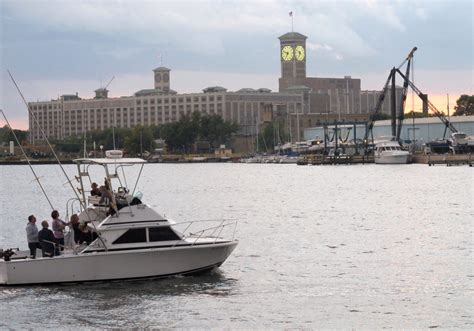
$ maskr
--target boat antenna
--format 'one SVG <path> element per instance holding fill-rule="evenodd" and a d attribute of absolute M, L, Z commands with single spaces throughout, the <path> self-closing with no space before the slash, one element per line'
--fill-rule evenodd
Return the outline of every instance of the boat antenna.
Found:
<path fill-rule="evenodd" d="M 4 112 L 0 108 L 0 112 L 2 113 L 4 119 L 12 133 L 16 142 L 17 143 L 31 170 L 46 199 L 48 202 L 52 210 L 56 210 L 55 209 L 50 200 L 36 173 L 33 168 L 30 161 L 21 144 L 16 134 L 10 124 Z"/>
<path fill-rule="evenodd" d="M 78 193 L 75 189 L 67 174 L 56 153 L 44 131 L 37 119 L 35 114 L 31 110 L 29 105 L 22 93 L 14 78 L 9 70 L 7 70 L 10 77 L 18 92 L 26 106 L 29 114 L 31 116 L 38 127 L 44 139 L 47 143 L 54 157 L 61 169 L 75 195 L 79 201 L 82 207 L 86 210 L 87 208 L 85 201 L 81 201 L 80 197 Z"/>

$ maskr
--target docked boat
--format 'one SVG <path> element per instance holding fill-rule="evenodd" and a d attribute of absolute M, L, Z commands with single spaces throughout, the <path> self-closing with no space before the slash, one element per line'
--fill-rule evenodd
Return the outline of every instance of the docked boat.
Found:
<path fill-rule="evenodd" d="M 141 193 L 135 190 L 144 165 L 146 161 L 138 158 L 123 158 L 117 153 L 109 153 L 108 157 L 96 159 L 86 158 L 75 160 L 78 168 L 79 198 L 68 200 L 69 208 L 77 199 L 81 207 L 79 218 L 82 225 L 96 235 L 96 239 L 89 244 L 66 246 L 60 256 L 42 257 L 39 250 L 36 259 L 28 257 L 29 252 L 8 250 L 1 251 L 4 260 L 0 260 L 0 285 L 16 285 L 100 281 L 165 277 L 174 275 L 191 274 L 205 271 L 221 266 L 239 243 L 235 238 L 236 221 L 223 220 L 213 221 L 194 221 L 178 223 L 166 218 L 142 202 Z M 110 193 L 110 201 L 106 203 L 96 197 L 87 196 L 88 190 L 85 186 L 85 178 L 90 177 L 89 166 L 101 166 L 105 171 L 105 185 Z M 134 165 L 142 165 L 133 190 L 124 187 L 126 182 L 124 168 Z"/>
<path fill-rule="evenodd" d="M 376 164 L 407 164 L 410 160 L 410 152 L 402 149 L 398 141 L 388 140 L 386 141 L 382 141 L 375 144 L 374 156 L 374 160 Z"/>

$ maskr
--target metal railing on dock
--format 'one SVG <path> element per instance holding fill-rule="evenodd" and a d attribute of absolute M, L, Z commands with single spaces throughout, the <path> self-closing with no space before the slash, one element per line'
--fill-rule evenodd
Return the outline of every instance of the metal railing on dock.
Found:
<path fill-rule="evenodd" d="M 474 159 L 471 153 L 467 154 L 460 154 L 454 155 L 450 154 L 442 155 L 434 155 L 430 154 L 426 157 L 428 158 L 426 163 L 430 166 L 439 165 L 453 166 L 458 165 L 468 165 L 472 167 L 474 163 Z"/>

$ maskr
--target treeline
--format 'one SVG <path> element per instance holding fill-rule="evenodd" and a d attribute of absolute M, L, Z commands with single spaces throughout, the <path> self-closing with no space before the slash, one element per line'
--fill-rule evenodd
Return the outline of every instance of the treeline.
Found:
<path fill-rule="evenodd" d="M 188 152 L 192 152 L 196 141 L 203 141 L 208 142 L 211 148 L 216 148 L 223 144 L 227 144 L 232 134 L 237 132 L 239 127 L 236 123 L 224 121 L 221 116 L 215 115 L 204 115 L 196 112 L 191 115 L 181 117 L 179 121 L 156 126 L 136 126 L 132 128 L 120 128 L 91 131 L 86 133 L 85 137 L 88 151 L 92 151 L 95 144 L 95 150 L 100 152 L 102 145 L 102 150 L 109 150 L 114 148 L 123 149 L 130 155 L 136 155 L 144 153 L 146 151 L 153 152 L 155 145 L 155 140 L 160 139 L 165 140 L 167 151 L 177 153 Z M 53 141 L 57 149 L 66 153 L 78 153 L 83 151 L 84 141 L 84 136 L 78 136 Z"/>
<path fill-rule="evenodd" d="M 15 141 L 14 135 L 10 129 L 6 124 L 4 127 L 0 127 L 0 144 L 3 143 L 7 143 L 10 141 Z M 27 140 L 27 131 L 15 129 L 13 130 L 20 143 L 21 143 L 26 140 Z M 16 146 L 16 141 L 15 144 Z"/>

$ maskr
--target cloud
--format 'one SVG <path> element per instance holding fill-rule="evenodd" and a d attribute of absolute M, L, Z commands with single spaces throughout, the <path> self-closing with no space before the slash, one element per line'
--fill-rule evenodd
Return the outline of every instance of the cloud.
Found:
<path fill-rule="evenodd" d="M 428 18 L 428 16 L 426 12 L 423 8 L 417 8 L 415 11 L 416 16 L 421 19 L 423 20 L 427 20 Z"/>
<path fill-rule="evenodd" d="M 326 2 L 292 3 L 277 1 L 244 2 L 238 1 L 209 2 L 199 1 L 194 2 L 184 1 L 167 2 L 155 1 L 53 1 L 6 1 L 4 5 L 7 9 L 8 15 L 37 26 L 40 31 L 68 31 L 78 33 L 96 33 L 108 37 L 130 39 L 145 45 L 165 45 L 186 51 L 205 53 L 206 49 L 201 46 L 205 42 L 215 51 L 222 53 L 224 44 L 229 34 L 235 33 L 246 34 L 250 38 L 256 35 L 275 35 L 275 31 L 287 31 L 290 27 L 289 11 L 293 9 L 295 27 L 308 34 L 312 32 L 325 43 L 336 46 L 345 54 L 359 56 L 374 54 L 374 49 L 357 30 L 350 18 L 352 14 L 368 16 L 379 24 L 402 31 L 405 29 L 394 7 L 386 2 L 372 1 L 364 3 L 351 2 L 335 3 Z"/>

